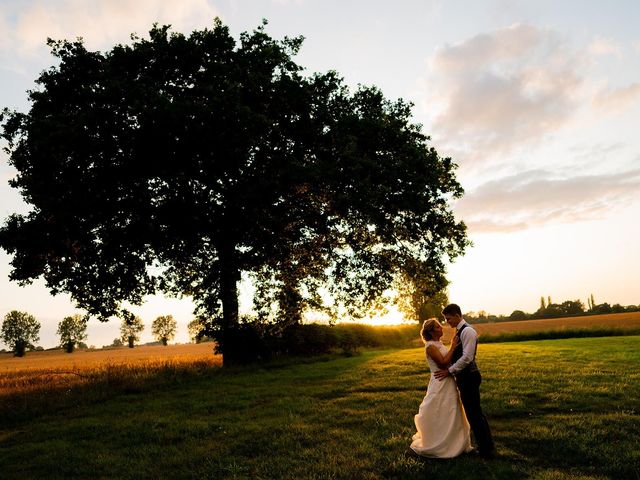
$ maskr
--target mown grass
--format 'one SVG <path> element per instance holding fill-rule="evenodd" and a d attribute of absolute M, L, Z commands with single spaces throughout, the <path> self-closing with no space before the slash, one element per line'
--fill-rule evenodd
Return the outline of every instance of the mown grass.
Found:
<path fill-rule="evenodd" d="M 31 418 L 13 422 L 5 419 L 0 429 L 0 469 L 3 478 L 97 478 L 364 479 L 392 478 L 397 479 L 640 479 L 640 416 L 640 337 L 607 337 L 480 345 L 479 358 L 484 377 L 482 389 L 484 407 L 493 428 L 499 456 L 489 462 L 470 455 L 451 460 L 427 460 L 412 455 L 407 448 L 414 432 L 413 419 L 429 379 L 421 349 L 370 351 L 351 357 L 328 357 L 313 363 L 298 364 L 286 363 L 230 369 L 209 368 L 173 374 L 159 374 L 128 387 L 126 381 L 92 401 L 62 404 L 45 411 L 33 410 Z"/>

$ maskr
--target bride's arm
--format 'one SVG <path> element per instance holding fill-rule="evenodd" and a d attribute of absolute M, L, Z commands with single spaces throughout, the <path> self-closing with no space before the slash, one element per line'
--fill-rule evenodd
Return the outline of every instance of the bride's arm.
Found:
<path fill-rule="evenodd" d="M 454 350 L 457 345 L 458 337 L 453 337 L 450 348 L 448 352 L 443 356 L 439 350 L 433 345 L 429 345 L 427 349 L 427 353 L 435 362 L 441 369 L 445 369 L 449 367 Z"/>

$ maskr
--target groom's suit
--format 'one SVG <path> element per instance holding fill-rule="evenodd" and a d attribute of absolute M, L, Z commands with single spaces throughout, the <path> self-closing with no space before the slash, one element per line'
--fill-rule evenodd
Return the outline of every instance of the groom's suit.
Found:
<path fill-rule="evenodd" d="M 456 335 L 460 340 L 452 356 L 452 365 L 448 370 L 455 378 L 465 412 L 476 441 L 481 455 L 491 455 L 494 451 L 494 445 L 489 425 L 482 411 L 480 403 L 480 396 L 479 389 L 481 381 L 481 375 L 475 360 L 477 348 L 477 332 L 463 320 L 457 326 Z"/>

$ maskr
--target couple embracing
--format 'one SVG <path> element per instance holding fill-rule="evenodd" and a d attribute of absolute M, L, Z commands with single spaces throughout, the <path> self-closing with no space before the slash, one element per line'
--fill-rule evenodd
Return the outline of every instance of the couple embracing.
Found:
<path fill-rule="evenodd" d="M 427 393 L 419 408 L 419 412 L 415 417 L 417 432 L 413 437 L 411 449 L 419 455 L 438 458 L 451 458 L 472 450 L 470 436 L 470 429 L 473 433 L 479 454 L 485 458 L 493 457 L 495 450 L 490 429 L 481 408 L 479 391 L 481 376 L 475 360 L 478 336 L 476 332 L 462 317 L 461 309 L 458 305 L 450 304 L 441 311 L 448 325 L 456 330 L 449 350 L 440 342 L 443 332 L 442 326 L 435 318 L 424 322 L 421 335 L 426 347 L 427 360 L 432 374 L 428 386 Z"/>

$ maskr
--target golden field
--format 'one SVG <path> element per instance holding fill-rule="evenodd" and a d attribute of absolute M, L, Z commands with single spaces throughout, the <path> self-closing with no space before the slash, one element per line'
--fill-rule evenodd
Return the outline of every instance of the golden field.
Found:
<path fill-rule="evenodd" d="M 640 312 L 630 312 L 626 313 L 558 318 L 552 319 L 526 320 L 520 321 L 480 324 L 475 325 L 476 330 L 480 333 L 493 334 L 515 332 L 527 332 L 553 330 L 568 328 L 589 328 L 600 327 L 623 328 L 635 328 L 640 327 Z"/>
<path fill-rule="evenodd" d="M 37 352 L 28 352 L 25 357 L 19 358 L 13 357 L 11 353 L 0 353 L 0 396 L 11 394 L 24 394 L 60 388 L 65 389 L 97 381 L 113 382 L 124 377 L 141 379 L 151 377 L 160 370 L 169 368 L 177 372 L 194 368 L 207 368 L 221 365 L 221 356 L 213 354 L 213 343 L 207 342 L 199 344 L 185 344 L 162 346 L 141 346 L 131 349 L 126 347 L 95 350 L 77 350 L 70 354 L 60 350 Z"/>
<path fill-rule="evenodd" d="M 182 344 L 163 346 L 158 345 L 148 346 L 138 346 L 133 349 L 126 347 L 90 350 L 76 350 L 70 354 L 60 350 L 29 352 L 22 358 L 13 357 L 12 353 L 0 353 L 0 375 L 9 371 L 21 370 L 64 369 L 76 370 L 90 368 L 94 368 L 98 366 L 163 362 L 168 361 L 182 363 L 205 359 L 213 357 L 213 342 L 206 342 L 198 344 Z"/>

